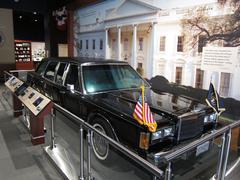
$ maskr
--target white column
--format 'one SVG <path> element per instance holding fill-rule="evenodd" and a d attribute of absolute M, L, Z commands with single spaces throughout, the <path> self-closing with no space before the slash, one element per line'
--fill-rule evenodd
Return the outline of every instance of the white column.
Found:
<path fill-rule="evenodd" d="M 133 31 L 132 46 L 132 58 L 131 65 L 135 70 L 137 67 L 137 26 L 135 23 L 133 26 Z"/>
<path fill-rule="evenodd" d="M 147 68 L 148 66 L 147 73 L 147 78 L 150 79 L 154 76 L 156 75 L 155 72 L 155 68 L 156 64 L 155 59 L 156 50 L 155 52 L 156 46 L 156 31 L 157 27 L 156 29 L 157 22 L 153 22 L 152 25 L 151 41 L 151 45 L 150 48 L 151 46 L 150 55 L 150 59 L 149 57 Z"/>
<path fill-rule="evenodd" d="M 117 60 L 121 60 L 121 27 L 118 27 L 118 36 L 117 40 L 118 48 Z"/>
<path fill-rule="evenodd" d="M 109 42 L 108 33 L 109 29 L 105 29 L 105 58 L 108 59 L 109 59 Z"/>

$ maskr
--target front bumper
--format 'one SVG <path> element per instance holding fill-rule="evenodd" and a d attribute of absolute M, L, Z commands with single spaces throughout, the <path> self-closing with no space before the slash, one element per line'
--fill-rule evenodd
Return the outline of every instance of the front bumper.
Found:
<path fill-rule="evenodd" d="M 159 167 L 167 166 L 165 165 L 168 163 L 165 159 L 164 156 L 182 148 L 186 145 L 193 142 L 194 140 L 190 139 L 192 140 L 187 140 L 182 142 L 179 144 L 175 146 L 170 149 L 166 149 L 158 152 L 152 152 L 147 154 L 147 160 L 153 164 Z M 176 160 L 180 159 L 183 160 L 187 160 L 193 157 L 200 157 L 201 155 L 206 153 L 212 149 L 213 145 L 213 141 L 209 141 L 209 146 L 207 150 L 202 153 L 198 154 L 197 153 L 197 148 L 194 148 L 189 151 L 186 152 L 175 159 Z"/>

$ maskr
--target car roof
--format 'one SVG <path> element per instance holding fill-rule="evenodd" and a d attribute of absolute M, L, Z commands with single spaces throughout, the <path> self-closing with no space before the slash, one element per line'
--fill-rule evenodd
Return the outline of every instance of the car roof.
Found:
<path fill-rule="evenodd" d="M 111 64 L 113 63 L 120 64 L 118 63 L 122 64 L 126 64 L 128 63 L 124 61 L 120 61 L 111 59 L 97 58 L 81 57 L 51 57 L 47 58 L 44 58 L 43 61 L 53 60 L 54 61 L 61 61 L 74 62 L 79 64 L 83 64 L 87 63 L 94 64 L 111 63 Z"/>

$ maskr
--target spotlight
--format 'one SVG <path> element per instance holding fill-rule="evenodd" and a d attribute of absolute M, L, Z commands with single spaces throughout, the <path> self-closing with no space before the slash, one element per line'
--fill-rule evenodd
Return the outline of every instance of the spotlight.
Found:
<path fill-rule="evenodd" d="M 39 20 L 35 19 L 34 21 L 37 22 Z"/>
<path fill-rule="evenodd" d="M 37 15 L 36 14 L 38 13 L 34 11 L 33 14 Z"/>
<path fill-rule="evenodd" d="M 22 19 L 22 16 L 20 14 L 19 19 Z"/>

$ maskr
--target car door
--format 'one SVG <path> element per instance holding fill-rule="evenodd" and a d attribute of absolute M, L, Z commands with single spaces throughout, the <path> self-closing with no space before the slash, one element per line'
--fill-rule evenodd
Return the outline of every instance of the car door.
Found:
<path fill-rule="evenodd" d="M 56 70 L 58 63 L 57 61 L 50 61 L 48 64 L 46 69 L 44 73 L 44 77 L 45 79 L 43 85 L 43 89 L 46 96 L 53 100 L 52 92 L 53 92 L 52 90 L 54 85 L 55 77 Z"/>
<path fill-rule="evenodd" d="M 62 97 L 61 96 L 61 92 L 65 91 L 64 84 L 64 80 L 66 75 L 66 71 L 68 66 L 68 62 L 59 62 L 56 69 L 55 82 L 52 87 L 52 95 L 54 102 L 58 103 L 59 105 L 63 105 Z"/>
<path fill-rule="evenodd" d="M 27 81 L 34 89 L 38 90 L 38 91 L 43 93 L 43 86 L 44 82 L 43 77 L 44 74 L 49 61 L 47 60 L 43 60 L 39 65 L 36 71 L 34 72 L 32 72 L 28 73 L 27 77 Z"/>
<path fill-rule="evenodd" d="M 79 74 L 79 70 L 78 65 L 74 63 L 70 63 L 67 70 L 66 77 L 64 83 L 64 89 L 63 89 L 60 91 L 62 100 L 63 102 L 63 107 L 70 111 L 71 112 L 79 116 L 81 115 L 80 108 L 80 103 L 82 96 L 80 91 Z M 74 90 L 68 90 L 67 86 L 71 86 L 69 85 L 74 86 Z"/>

